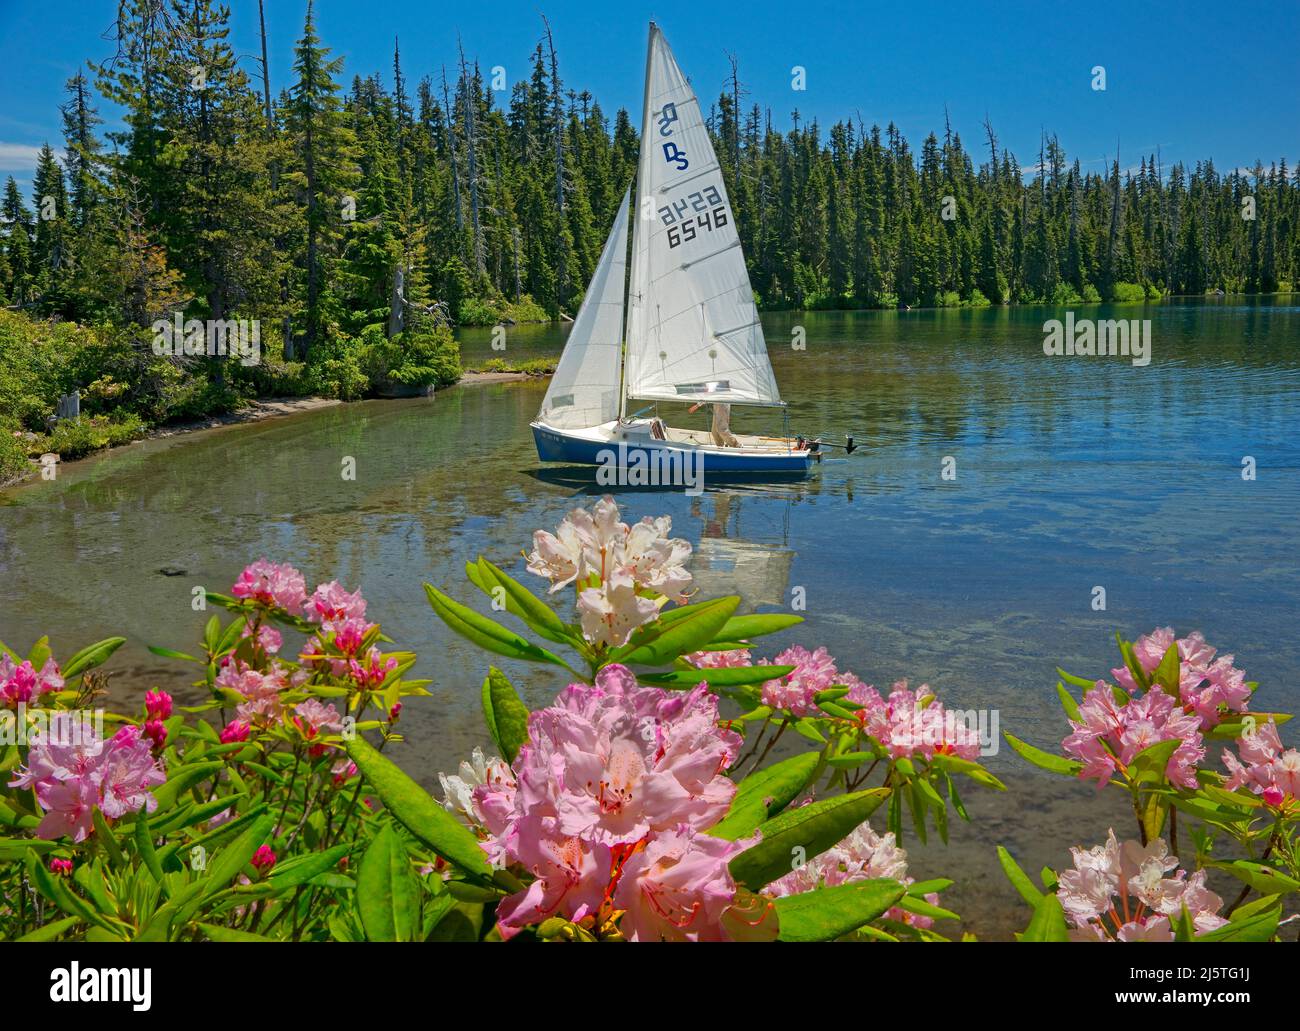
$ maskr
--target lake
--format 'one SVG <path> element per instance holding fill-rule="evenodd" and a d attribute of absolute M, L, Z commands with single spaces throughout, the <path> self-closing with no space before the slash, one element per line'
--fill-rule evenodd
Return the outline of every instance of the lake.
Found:
<path fill-rule="evenodd" d="M 952 707 L 996 711 L 1002 729 L 1054 750 L 1067 729 L 1055 695 L 1055 666 L 1098 677 L 1118 662 L 1113 633 L 1135 636 L 1160 624 L 1201 631 L 1259 682 L 1259 708 L 1300 708 L 1300 645 L 1294 627 L 1300 592 L 1300 309 L 1284 300 L 1228 300 L 1080 309 L 1078 318 L 1151 319 L 1152 361 L 1043 355 L 1044 321 L 1065 312 L 1046 308 L 765 315 L 763 320 L 793 432 L 854 435 L 864 449 L 851 457 L 829 457 L 806 483 L 710 488 L 701 496 L 631 490 L 619 495 L 627 518 L 666 513 L 696 549 L 694 569 L 707 594 L 741 592 L 750 607 L 770 611 L 806 596 L 806 625 L 757 649 L 767 657 L 788 643 L 825 644 L 842 665 L 883 689 L 900 677 L 931 684 Z M 145 644 L 190 649 L 207 617 L 189 606 L 194 586 L 226 592 L 244 563 L 261 556 L 298 565 L 311 584 L 332 578 L 362 589 L 389 636 L 422 656 L 418 674 L 434 678 L 433 697 L 406 705 L 398 760 L 429 787 L 476 744 L 487 744 L 477 696 L 488 658 L 448 632 L 429 610 L 420 584 L 428 580 L 467 602 L 480 596 L 463 580 L 463 562 L 481 553 L 538 587 L 519 557 L 536 528 L 552 528 L 569 508 L 596 496 L 565 478 L 540 474 L 527 425 L 541 403 L 543 381 L 458 386 L 429 400 L 366 402 L 144 443 L 61 468 L 58 479 L 0 493 L 0 638 L 21 651 L 47 632 L 59 657 L 111 633 L 130 638 L 113 660 L 115 695 L 136 699 L 155 683 L 196 702 L 186 667 L 150 656 Z M 993 846 L 1005 843 L 1028 869 L 1068 865 L 1068 845 L 1099 843 L 1111 824 L 1125 837 L 1132 821 L 1122 795 L 1038 773 L 1004 747 L 986 762 L 1011 790 L 962 792 L 974 823 L 955 822 L 949 846 L 906 839 L 914 876 L 957 878 L 944 899 L 980 937 L 1007 937 L 1029 914 L 999 870 Z M 567 327 L 512 327 L 501 355 L 485 329 L 461 334 L 467 364 L 559 354 Z M 504 664 L 528 703 L 543 706 L 563 684 L 548 672 Z M 780 429 L 780 419 L 737 412 L 734 427 Z M 344 457 L 356 459 L 356 481 L 340 477 Z M 1254 458 L 1256 478 L 1242 478 L 1244 457 Z M 1094 610 L 1095 587 L 1105 588 L 1105 611 Z"/>

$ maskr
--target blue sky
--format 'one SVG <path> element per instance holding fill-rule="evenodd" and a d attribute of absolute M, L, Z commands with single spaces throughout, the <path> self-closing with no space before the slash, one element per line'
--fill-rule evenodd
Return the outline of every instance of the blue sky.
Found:
<path fill-rule="evenodd" d="M 346 76 L 380 70 L 390 82 L 393 38 L 400 35 L 405 73 L 413 80 L 455 61 L 457 32 L 484 68 L 503 65 L 511 83 L 527 74 L 529 54 L 543 31 L 538 9 L 545 10 L 555 32 L 562 76 L 571 87 L 590 89 L 610 115 L 622 105 L 639 112 L 647 20 L 657 19 L 702 98 L 716 96 L 728 74 L 727 51 L 735 52 L 751 99 L 771 108 L 775 125 L 788 128 L 792 109 L 826 123 L 859 113 L 867 123 L 896 121 L 916 150 L 927 132 L 942 130 L 945 104 L 968 149 L 978 150 L 986 111 L 1000 137 L 1028 167 L 1036 160 L 1040 126 L 1057 133 L 1068 154 L 1099 170 L 1119 142 L 1125 168 L 1159 146 L 1166 162 L 1211 157 L 1222 170 L 1285 158 L 1292 166 L 1300 155 L 1299 2 L 1280 0 L 1243 7 L 1191 0 L 1174 3 L 941 2 L 847 3 L 777 0 L 724 3 L 678 0 L 583 2 L 560 0 L 436 3 L 425 0 L 317 0 L 318 23 L 324 40 L 346 59 Z M 60 150 L 58 109 L 64 81 L 89 57 L 104 58 L 116 0 L 0 0 L 0 173 L 28 183 L 36 149 L 47 138 Z M 300 33 L 306 0 L 266 0 L 274 89 L 287 82 L 292 44 Z M 257 45 L 257 0 L 231 0 L 234 44 L 252 73 Z M 791 68 L 806 68 L 806 91 L 791 89 Z M 1106 68 L 1106 91 L 1091 88 L 1095 65 Z"/>

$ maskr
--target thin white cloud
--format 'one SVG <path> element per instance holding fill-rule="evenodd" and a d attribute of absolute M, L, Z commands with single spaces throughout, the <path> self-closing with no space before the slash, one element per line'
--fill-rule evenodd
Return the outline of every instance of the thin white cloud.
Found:
<path fill-rule="evenodd" d="M 41 148 L 37 146 L 0 141 L 0 171 L 9 172 L 29 172 L 34 170 Z"/>

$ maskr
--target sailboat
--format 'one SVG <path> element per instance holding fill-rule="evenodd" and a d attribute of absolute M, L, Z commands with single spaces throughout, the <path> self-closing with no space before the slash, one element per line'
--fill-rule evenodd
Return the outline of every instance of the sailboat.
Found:
<path fill-rule="evenodd" d="M 775 380 L 722 173 L 695 94 L 658 27 L 650 23 L 641 142 L 635 199 L 626 192 L 536 420 L 531 424 L 540 461 L 629 467 L 689 462 L 709 474 L 806 474 L 819 456 L 816 445 L 797 437 L 730 433 L 729 405 L 785 409 Z M 667 402 L 715 406 L 713 431 L 669 427 L 657 414 L 657 405 Z M 635 214 L 630 271 L 627 258 L 628 213 Z M 630 404 L 649 402 L 629 415 Z"/>

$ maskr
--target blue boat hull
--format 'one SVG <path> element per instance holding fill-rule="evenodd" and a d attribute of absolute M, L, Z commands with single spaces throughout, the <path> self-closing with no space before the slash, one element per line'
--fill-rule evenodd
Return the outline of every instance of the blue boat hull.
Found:
<path fill-rule="evenodd" d="M 592 440 L 564 434 L 544 426 L 534 425 L 532 429 L 540 461 L 600 465 L 614 463 L 615 467 L 631 463 L 657 463 L 673 457 L 703 456 L 703 474 L 708 479 L 718 475 L 753 474 L 807 475 L 815 458 L 808 452 L 777 452 L 761 455 L 739 453 L 729 454 L 724 450 L 703 450 L 660 441 L 638 442 L 614 442 Z"/>

